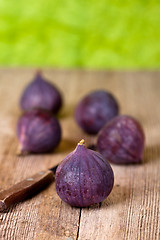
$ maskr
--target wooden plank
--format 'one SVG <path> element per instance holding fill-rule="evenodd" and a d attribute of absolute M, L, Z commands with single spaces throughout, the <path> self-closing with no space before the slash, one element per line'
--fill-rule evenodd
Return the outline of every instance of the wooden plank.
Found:
<path fill-rule="evenodd" d="M 15 132 L 17 119 L 20 114 L 18 103 L 22 90 L 29 80 L 33 78 L 34 69 L 0 69 L 0 76 L 0 173 L 0 189 L 6 188 L 16 182 L 38 171 L 50 167 L 59 162 L 71 151 L 75 148 L 76 144 L 81 138 L 85 138 L 88 144 L 92 143 L 96 139 L 83 133 L 76 124 L 73 118 L 73 114 L 76 103 L 80 100 L 82 96 L 95 89 L 106 89 L 114 93 L 120 103 L 121 109 L 121 113 L 131 115 L 138 119 L 144 127 L 146 136 L 146 147 L 144 155 L 144 163 L 140 165 L 122 166 L 112 165 L 115 175 L 115 184 L 112 192 L 108 198 L 102 203 L 85 209 L 73 208 L 62 202 L 57 195 L 53 184 L 33 198 L 12 207 L 8 212 L 0 214 L 0 239 L 29 239 L 82 240 L 93 239 L 97 240 L 118 239 L 139 240 L 143 239 L 148 240 L 160 240 L 160 213 L 159 209 L 160 191 L 160 139 L 159 135 L 160 131 L 160 113 L 158 105 L 160 101 L 160 72 L 127 72 L 83 71 L 77 70 L 71 71 L 46 69 L 43 74 L 58 86 L 63 93 L 65 105 L 59 116 L 63 131 L 63 139 L 60 145 L 53 154 L 39 155 L 31 155 L 24 157 L 17 157 L 16 152 L 18 147 L 18 143 Z"/>

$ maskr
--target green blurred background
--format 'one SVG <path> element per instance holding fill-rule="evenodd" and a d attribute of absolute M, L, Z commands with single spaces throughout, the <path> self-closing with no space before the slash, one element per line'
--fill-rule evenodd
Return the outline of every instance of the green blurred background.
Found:
<path fill-rule="evenodd" d="M 0 0 L 0 66 L 43 66 L 64 68 L 75 68 L 116 69 L 154 69 L 160 67 L 160 0 L 126 0 L 120 1 L 98 0 L 82 0 L 78 1 L 74 0 L 30 0 L 26 1 L 22 0 Z"/>

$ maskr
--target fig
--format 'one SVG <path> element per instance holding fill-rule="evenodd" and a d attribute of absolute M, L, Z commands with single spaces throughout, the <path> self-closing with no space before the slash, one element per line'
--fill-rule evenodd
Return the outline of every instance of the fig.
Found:
<path fill-rule="evenodd" d="M 31 83 L 27 86 L 22 95 L 20 101 L 20 105 L 22 110 L 26 111 L 32 109 L 42 109 L 50 111 L 55 114 L 59 111 L 62 105 L 62 97 L 58 89 L 52 84 L 43 78 L 40 72 L 37 72 L 36 76 L 35 77 Z"/>
<path fill-rule="evenodd" d="M 112 169 L 110 165 L 102 156 L 102 155 L 95 151 L 86 148 L 84 144 L 84 140 L 81 140 L 77 146 L 75 150 L 68 155 L 66 157 L 57 168 L 55 179 L 55 184 L 57 193 L 62 200 L 72 206 L 79 207 L 86 207 L 99 202 L 103 201 L 110 193 L 113 187 L 114 181 L 114 175 Z"/>
<path fill-rule="evenodd" d="M 20 118 L 17 125 L 17 133 L 20 144 L 20 152 L 23 153 L 30 152 L 37 153 L 41 153 L 53 151 L 55 148 L 59 143 L 61 139 L 61 128 L 59 123 L 57 119 L 51 115 L 51 113 L 40 110 L 31 110 L 26 112 L 25 112 Z"/>
<path fill-rule="evenodd" d="M 110 120 L 116 116 L 117 116 L 119 112 L 119 108 L 118 103 L 114 96 L 110 93 L 106 91 L 102 90 L 100 90 L 92 92 L 83 98 L 77 106 L 75 110 L 75 119 L 78 124 L 86 133 L 91 134 L 97 134 L 100 129 Z"/>
<path fill-rule="evenodd" d="M 132 117 L 124 115 L 122 115 L 115 118 L 105 125 L 101 130 L 98 135 L 97 142 L 97 149 L 103 156 L 106 159 L 113 163 L 120 164 L 125 164 L 138 163 L 142 162 L 144 147 L 145 137 L 144 132 L 142 127 L 138 121 Z"/>

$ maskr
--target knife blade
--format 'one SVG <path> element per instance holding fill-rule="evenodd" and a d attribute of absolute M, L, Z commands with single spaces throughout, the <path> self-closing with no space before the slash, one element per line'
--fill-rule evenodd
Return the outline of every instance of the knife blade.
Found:
<path fill-rule="evenodd" d="M 24 200 L 36 194 L 46 187 L 52 182 L 54 181 L 56 170 L 58 166 L 58 165 L 55 166 L 45 171 L 41 171 L 15 184 L 9 188 L 0 192 L 0 212 L 4 211 L 14 204 Z"/>

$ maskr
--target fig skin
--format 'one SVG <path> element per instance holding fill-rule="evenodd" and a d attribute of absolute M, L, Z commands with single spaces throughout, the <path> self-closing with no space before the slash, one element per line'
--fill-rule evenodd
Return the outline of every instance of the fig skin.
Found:
<path fill-rule="evenodd" d="M 142 127 L 138 121 L 132 117 L 124 115 L 122 115 L 115 118 L 105 125 L 101 130 L 98 135 L 97 142 L 97 149 L 103 156 L 106 159 L 113 163 L 118 164 L 124 164 L 141 163 L 142 161 L 145 141 L 145 137 L 144 132 Z"/>
<path fill-rule="evenodd" d="M 79 207 L 86 207 L 99 202 L 103 201 L 110 193 L 113 187 L 114 181 L 114 175 L 112 169 L 110 165 L 99 153 L 92 150 L 88 149 L 80 142 L 77 146 L 75 150 L 68 155 L 66 157 L 57 168 L 55 179 L 55 184 L 57 193 L 62 200 L 72 206 Z"/>
<path fill-rule="evenodd" d="M 20 106 L 23 111 L 26 111 L 32 109 L 40 109 L 47 110 L 55 114 L 59 111 L 62 106 L 62 97 L 58 89 L 52 84 L 45 80 L 42 76 L 40 72 L 37 72 L 36 76 L 35 77 L 31 83 L 27 86 L 22 95 L 20 101 Z"/>
<path fill-rule="evenodd" d="M 58 120 L 51 115 L 51 113 L 45 111 L 39 110 L 31 110 L 29 111 L 24 113 L 20 118 L 17 125 L 17 134 L 20 144 L 20 153 L 26 153 L 30 152 L 35 153 L 43 153 L 52 151 L 56 148 L 59 143 L 61 139 L 61 128 L 59 123 Z"/>
<path fill-rule="evenodd" d="M 86 96 L 80 101 L 75 110 L 75 119 L 78 124 L 86 133 L 91 134 L 97 134 L 100 129 L 110 120 L 114 117 L 118 115 L 119 111 L 119 107 L 117 101 L 112 94 L 106 91 L 102 90 L 92 92 Z"/>

